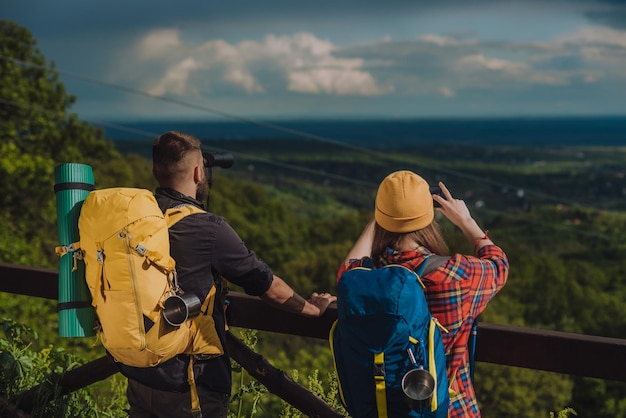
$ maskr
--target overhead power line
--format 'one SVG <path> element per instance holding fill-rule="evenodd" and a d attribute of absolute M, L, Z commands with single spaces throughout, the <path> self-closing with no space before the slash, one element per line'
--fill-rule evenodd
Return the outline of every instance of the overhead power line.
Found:
<path fill-rule="evenodd" d="M 360 152 L 367 155 L 374 156 L 378 159 L 393 162 L 410 164 L 427 169 L 487 185 L 516 190 L 524 190 L 525 194 L 549 201 L 574 206 L 585 207 L 580 203 L 563 198 L 490 179 L 439 166 L 430 165 L 421 161 L 417 162 L 414 157 L 403 156 L 390 153 L 383 153 L 343 141 L 309 133 L 275 124 L 239 116 L 207 106 L 190 103 L 179 99 L 157 95 L 137 89 L 123 86 L 55 68 L 54 71 L 59 74 L 91 84 L 98 85 L 120 91 L 188 108 L 223 117 L 232 120 L 266 128 L 279 132 L 286 133 L 302 138 L 313 140 Z M 8 60 L 20 65 L 48 69 L 45 66 L 19 60 L 8 56 L 0 55 L 0 59 Z"/>
<path fill-rule="evenodd" d="M 542 199 L 572 206 L 584 208 L 582 204 L 544 193 L 539 192 L 447 168 L 431 165 L 421 162 L 416 162 L 414 157 L 404 156 L 388 153 L 383 153 L 346 142 L 290 128 L 275 124 L 239 116 L 210 107 L 187 102 L 179 99 L 157 95 L 137 89 L 123 86 L 55 68 L 51 69 L 45 66 L 19 60 L 0 54 L 0 59 L 13 62 L 19 65 L 28 66 L 49 70 L 65 76 L 85 82 L 168 103 L 220 116 L 232 120 L 250 124 L 308 139 L 330 144 L 355 151 L 388 161 L 408 163 L 435 171 L 477 182 L 481 184 L 516 190 L 524 190 L 526 195 L 533 195 Z M 321 171 L 238 152 L 237 154 L 247 159 L 298 171 L 372 188 L 376 188 L 378 184 Z M 100 126 L 154 138 L 159 134 L 108 122 L 91 119 L 90 123 Z M 29 107 L 35 110 L 51 114 L 55 112 L 38 107 L 25 105 L 17 102 L 0 98 L 0 102 L 20 107 Z M 614 240 L 614 238 L 584 231 L 574 230 L 587 235 L 591 235 L 610 240 Z M 487 212 L 495 212 L 482 208 L 477 209 Z M 585 207 L 589 209 L 596 209 L 592 207 Z"/>

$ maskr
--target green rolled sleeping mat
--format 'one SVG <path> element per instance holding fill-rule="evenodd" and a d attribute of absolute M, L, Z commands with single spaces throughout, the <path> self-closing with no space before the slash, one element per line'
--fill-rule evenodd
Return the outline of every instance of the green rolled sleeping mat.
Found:
<path fill-rule="evenodd" d="M 91 297 L 85 281 L 85 266 L 82 260 L 74 256 L 71 251 L 61 255 L 59 269 L 59 287 L 58 304 L 59 336 L 64 337 L 83 337 L 95 335 L 94 326 L 95 313 L 91 303 Z M 55 167 L 55 192 L 59 246 L 66 247 L 79 240 L 78 227 L 78 218 L 84 201 L 88 195 L 95 187 L 93 172 L 91 166 L 77 163 L 64 163 Z"/>

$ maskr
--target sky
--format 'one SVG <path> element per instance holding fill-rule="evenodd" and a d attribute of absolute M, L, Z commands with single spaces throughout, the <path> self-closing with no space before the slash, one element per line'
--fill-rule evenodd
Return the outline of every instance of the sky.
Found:
<path fill-rule="evenodd" d="M 78 97 L 71 110 L 86 119 L 109 120 L 161 119 L 172 118 L 196 120 L 247 118 L 274 120 L 296 118 L 411 118 L 626 115 L 626 2 L 606 0 L 523 0 L 451 0 L 447 1 L 395 0 L 292 1 L 282 0 L 185 1 L 145 0 L 95 2 L 80 0 L 1 0 L 0 16 L 30 29 L 46 59 L 54 62 L 68 91 Z"/>

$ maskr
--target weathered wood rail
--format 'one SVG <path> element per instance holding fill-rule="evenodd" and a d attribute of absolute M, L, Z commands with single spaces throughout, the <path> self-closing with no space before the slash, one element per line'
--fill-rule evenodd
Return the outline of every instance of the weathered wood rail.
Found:
<path fill-rule="evenodd" d="M 478 342 L 476 350 L 476 361 L 589 377 L 626 382 L 626 339 L 602 337 L 493 324 L 481 322 L 478 327 Z M 337 315 L 336 308 L 332 305 L 321 318 L 307 318 L 275 309 L 264 303 L 258 298 L 231 291 L 228 297 L 230 303 L 227 311 L 229 326 L 238 327 L 323 339 L 327 339 L 330 328 Z M 58 299 L 58 275 L 56 270 L 29 267 L 0 263 L 0 291 L 5 292 L 49 299 Z M 66 374 L 62 381 L 65 391 L 69 392 L 106 378 L 117 372 L 115 365 L 104 357 Z M 308 396 L 290 390 L 286 393 L 279 393 L 285 385 L 278 383 L 276 388 L 268 387 L 270 391 L 282 397 L 309 416 L 340 416 L 313 395 Z M 229 349 L 234 353 L 233 358 L 254 376 L 262 377 L 272 366 L 248 353 L 235 338 L 230 340 Z"/>

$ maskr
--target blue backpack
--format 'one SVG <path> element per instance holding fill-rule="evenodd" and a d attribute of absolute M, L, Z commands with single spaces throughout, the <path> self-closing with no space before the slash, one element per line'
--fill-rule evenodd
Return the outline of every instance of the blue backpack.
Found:
<path fill-rule="evenodd" d="M 380 268 L 363 267 L 352 269 L 343 273 L 338 283 L 337 294 L 338 318 L 330 332 L 330 345 L 339 382 L 341 400 L 351 416 L 356 418 L 369 417 L 375 418 L 416 417 L 447 417 L 450 400 L 445 355 L 439 322 L 429 312 L 420 277 L 424 274 L 429 259 L 425 260 L 417 273 L 401 265 L 390 265 Z M 403 389 L 403 377 L 412 370 L 421 368 L 427 370 L 434 379 L 434 394 L 417 408 L 415 401 L 407 397 Z M 428 271 L 432 271 L 444 262 L 446 258 L 433 255 Z"/>

